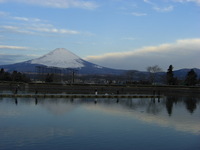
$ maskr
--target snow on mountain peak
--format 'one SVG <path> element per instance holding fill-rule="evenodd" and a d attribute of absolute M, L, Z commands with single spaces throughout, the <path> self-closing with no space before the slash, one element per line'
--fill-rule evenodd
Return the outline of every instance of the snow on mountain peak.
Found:
<path fill-rule="evenodd" d="M 39 64 L 51 67 L 68 68 L 79 68 L 84 67 L 83 62 L 83 60 L 79 57 L 66 49 L 62 48 L 58 48 L 39 58 L 31 60 L 30 64 Z"/>

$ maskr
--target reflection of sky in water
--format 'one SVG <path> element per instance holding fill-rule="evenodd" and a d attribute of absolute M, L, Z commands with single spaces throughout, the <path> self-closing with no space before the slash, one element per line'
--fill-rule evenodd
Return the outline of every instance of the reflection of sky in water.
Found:
<path fill-rule="evenodd" d="M 28 149 L 36 149 L 40 148 L 47 149 L 53 149 L 57 148 L 56 145 L 64 149 L 80 149 L 81 146 L 87 149 L 106 149 L 128 149 L 132 148 L 141 149 L 148 149 L 150 148 L 159 149 L 164 145 L 166 149 L 171 149 L 170 145 L 164 141 L 168 141 L 179 148 L 188 148 L 198 149 L 200 146 L 198 139 L 200 138 L 200 112 L 199 99 L 195 99 L 195 103 L 188 104 L 187 99 L 181 99 L 177 101 L 172 101 L 166 98 L 161 100 L 141 99 L 68 99 L 14 99 L 2 98 L 0 102 L 0 147 L 11 149 Z M 146 145 L 144 145 L 143 141 L 146 141 Z"/>
<path fill-rule="evenodd" d="M 138 107 L 137 103 L 134 107 L 127 107 L 120 105 L 110 105 L 100 104 L 95 106 L 91 106 L 87 108 L 90 109 L 97 111 L 97 110 L 106 113 L 113 115 L 120 115 L 124 117 L 127 117 L 140 120 L 141 121 L 143 121 L 147 123 L 156 124 L 160 126 L 173 128 L 177 130 L 182 131 L 188 132 L 200 135 L 200 112 L 199 105 L 194 114 L 189 113 L 186 109 L 183 103 L 177 103 L 173 110 L 173 114 L 170 116 L 167 114 L 166 109 L 164 105 L 154 104 L 147 104 L 152 106 L 141 106 L 140 103 Z M 154 108 L 149 108 L 149 107 L 153 107 Z"/>

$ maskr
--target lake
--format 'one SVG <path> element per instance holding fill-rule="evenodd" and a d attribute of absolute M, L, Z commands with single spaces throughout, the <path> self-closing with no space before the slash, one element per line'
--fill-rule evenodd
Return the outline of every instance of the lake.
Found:
<path fill-rule="evenodd" d="M 129 98 L 117 99 L 105 98 L 93 99 L 95 98 L 76 99 L 34 98 L 0 98 L 0 150 L 33 150 L 37 149 L 48 150 L 56 150 L 54 149 L 64 150 L 68 149 L 73 150 L 132 150 L 130 149 L 141 150 L 200 150 L 200 98 L 190 96 L 186 97 L 175 97 L 169 96 L 160 99 L 144 98 Z"/>

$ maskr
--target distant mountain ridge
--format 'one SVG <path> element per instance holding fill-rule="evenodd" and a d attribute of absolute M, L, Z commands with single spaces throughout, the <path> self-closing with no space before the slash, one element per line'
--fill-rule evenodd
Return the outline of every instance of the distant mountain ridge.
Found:
<path fill-rule="evenodd" d="M 187 69 L 189 68 L 186 69 L 185 67 L 184 69 L 176 70 L 174 72 L 174 76 L 180 78 L 181 79 L 185 79 L 186 76 L 188 72 L 192 69 L 194 70 L 198 77 L 199 80 L 200 76 L 200 69 L 196 68 Z"/>
<path fill-rule="evenodd" d="M 5 70 L 10 72 L 15 70 L 20 72 L 27 73 L 31 73 L 36 72 L 36 67 L 40 66 L 45 68 L 46 67 L 51 68 L 49 67 L 54 67 L 58 68 L 62 70 L 69 69 L 76 69 L 76 72 L 77 70 L 79 74 L 100 74 L 109 75 L 107 74 L 118 75 L 124 73 L 124 70 L 120 70 L 108 68 L 91 63 L 82 59 L 68 50 L 63 48 L 58 48 L 41 57 L 23 62 L 7 65 L 1 65 L 0 68 L 4 68 Z"/>
<path fill-rule="evenodd" d="M 37 67 L 50 68 L 57 68 L 63 70 L 73 69 L 77 71 L 79 73 L 77 74 L 97 75 L 121 75 L 126 73 L 131 70 L 122 70 L 109 68 L 94 64 L 90 62 L 84 60 L 79 57 L 68 50 L 63 48 L 58 48 L 41 57 L 23 62 L 13 64 L 5 65 L 0 65 L 0 68 L 4 68 L 6 71 L 11 72 L 16 70 L 16 71 L 24 73 L 36 73 L 37 71 Z M 187 74 L 191 69 L 181 69 L 179 70 L 175 70 L 174 72 L 174 76 L 184 80 Z M 200 69 L 196 68 L 193 68 L 196 73 L 197 73 L 198 77 L 199 79 L 200 77 Z M 147 75 L 147 72 L 141 71 L 136 71 L 139 75 L 143 74 Z M 164 72 L 163 71 L 162 75 L 166 73 Z"/>

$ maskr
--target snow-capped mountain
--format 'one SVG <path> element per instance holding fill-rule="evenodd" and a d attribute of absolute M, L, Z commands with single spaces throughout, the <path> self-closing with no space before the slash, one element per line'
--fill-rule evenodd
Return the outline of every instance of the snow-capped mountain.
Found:
<path fill-rule="evenodd" d="M 12 64 L 8 65 L 1 65 L 0 68 L 4 68 L 7 71 L 11 72 L 15 70 L 20 72 L 29 73 L 37 72 L 37 68 L 38 66 L 43 67 L 41 66 L 45 67 L 43 68 L 48 67 L 48 68 L 53 67 L 60 68 L 61 70 L 74 69 L 80 74 L 120 74 L 124 72 L 124 70 L 119 70 L 103 67 L 89 62 L 82 59 L 68 50 L 63 48 L 58 48 L 41 57 L 23 62 L 19 63 Z"/>
<path fill-rule="evenodd" d="M 79 57 L 71 52 L 63 48 L 57 48 L 51 52 L 39 58 L 28 61 L 32 64 L 39 64 L 51 67 L 66 68 L 79 68 L 84 67 L 83 60 Z"/>

